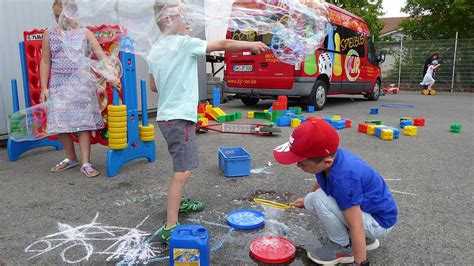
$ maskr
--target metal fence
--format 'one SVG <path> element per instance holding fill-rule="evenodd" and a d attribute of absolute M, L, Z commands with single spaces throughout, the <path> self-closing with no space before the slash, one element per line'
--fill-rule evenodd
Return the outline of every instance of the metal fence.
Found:
<path fill-rule="evenodd" d="M 399 86 L 401 90 L 415 90 L 420 88 L 420 83 L 423 78 L 423 68 L 425 61 L 434 51 L 440 54 L 438 61 L 440 65 L 435 72 L 435 77 L 436 82 L 433 88 L 444 91 L 474 91 L 474 39 L 458 39 L 456 35 L 456 39 L 418 40 L 404 40 L 385 42 L 376 42 L 377 51 L 386 51 L 386 61 L 381 64 L 383 79 L 383 86 L 388 86 L 391 84 L 395 84 Z"/>

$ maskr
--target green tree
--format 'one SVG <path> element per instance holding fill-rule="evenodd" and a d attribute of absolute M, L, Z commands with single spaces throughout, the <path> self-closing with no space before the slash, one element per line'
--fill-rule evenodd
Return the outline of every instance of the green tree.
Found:
<path fill-rule="evenodd" d="M 459 32 L 459 38 L 474 38 L 474 9 L 474 4 L 473 0 L 406 0 L 406 4 L 401 10 L 410 15 L 410 19 L 404 20 L 401 24 L 405 36 L 414 39 L 441 39 L 454 38 L 456 32 Z"/>
<path fill-rule="evenodd" d="M 362 18 L 367 24 L 372 34 L 377 38 L 380 34 L 380 32 L 384 25 L 382 21 L 377 17 L 383 15 L 382 0 L 377 0 L 375 4 L 369 4 L 367 0 L 328 0 L 328 2 L 346 10 Z"/>

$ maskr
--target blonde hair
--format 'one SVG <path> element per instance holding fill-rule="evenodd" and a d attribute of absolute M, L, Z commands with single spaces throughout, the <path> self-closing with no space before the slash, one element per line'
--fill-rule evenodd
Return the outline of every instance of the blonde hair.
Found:
<path fill-rule="evenodd" d="M 53 8 L 54 7 L 58 5 L 61 5 L 62 7 L 62 0 L 54 0 L 53 4 Z"/>
<path fill-rule="evenodd" d="M 162 0 L 157 0 L 154 5 L 153 10 L 154 8 L 154 17 L 157 24 L 161 31 L 163 32 L 165 31 L 167 26 L 165 24 L 163 20 L 166 17 L 172 15 L 178 15 L 182 10 L 180 9 L 184 9 L 184 3 L 182 0 L 174 1 L 171 3 L 163 3 Z"/>

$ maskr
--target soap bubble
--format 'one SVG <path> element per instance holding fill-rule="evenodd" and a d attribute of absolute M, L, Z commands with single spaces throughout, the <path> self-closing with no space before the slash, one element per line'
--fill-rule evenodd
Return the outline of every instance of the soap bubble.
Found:
<path fill-rule="evenodd" d="M 201 37 L 207 24 L 214 24 L 227 25 L 232 40 L 261 41 L 268 45 L 277 58 L 284 62 L 291 64 L 303 61 L 309 55 L 313 53 L 322 44 L 327 33 L 326 28 L 328 23 L 326 7 L 320 0 L 264 0 L 242 1 L 210 1 L 209 5 L 221 5 L 233 3 L 230 16 L 223 15 L 211 15 L 205 12 L 204 6 L 191 3 L 173 0 L 108 0 L 104 1 L 82 0 L 64 0 L 63 4 L 71 6 L 63 10 L 64 16 L 76 21 L 82 25 L 117 24 L 126 29 L 128 38 L 118 49 L 122 51 L 130 52 L 147 57 L 152 48 L 166 35 L 184 34 L 193 37 Z M 170 52 L 177 52 L 181 47 L 170 48 Z M 63 20 L 67 27 L 67 20 Z"/>

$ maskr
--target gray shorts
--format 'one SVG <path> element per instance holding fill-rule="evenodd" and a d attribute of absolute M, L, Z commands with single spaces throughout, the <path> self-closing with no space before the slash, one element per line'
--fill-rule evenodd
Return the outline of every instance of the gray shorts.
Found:
<path fill-rule="evenodd" d="M 195 123 L 187 120 L 170 120 L 168 121 L 158 121 L 158 125 L 167 143 L 169 152 L 173 161 L 173 172 L 183 172 L 195 169 L 198 167 L 198 154 L 195 131 Z"/>

